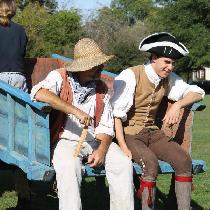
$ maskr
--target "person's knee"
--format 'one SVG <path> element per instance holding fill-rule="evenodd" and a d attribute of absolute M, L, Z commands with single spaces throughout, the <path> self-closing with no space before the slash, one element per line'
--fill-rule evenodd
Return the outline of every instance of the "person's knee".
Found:
<path fill-rule="evenodd" d="M 188 153 L 184 153 L 184 154 L 179 156 L 179 158 L 177 158 L 176 163 L 175 170 L 177 175 L 178 174 L 187 174 L 191 173 L 192 167 L 192 161 L 190 155 Z"/>
<path fill-rule="evenodd" d="M 134 175 L 133 174 L 133 169 L 132 162 L 128 157 L 123 154 L 124 155 L 119 155 L 115 160 L 109 161 L 111 162 L 107 161 L 105 163 L 105 167 L 107 174 L 111 173 L 112 175 L 113 173 L 116 174 L 121 175 L 126 174 L 130 176 Z"/>
<path fill-rule="evenodd" d="M 106 156 L 105 161 L 105 168 L 112 171 L 113 169 L 116 172 L 120 172 L 126 170 L 132 170 L 132 161 L 120 150 L 119 146 L 114 143 L 113 142 L 110 146 L 108 153 Z"/>
<path fill-rule="evenodd" d="M 153 177 L 155 180 L 156 176 L 157 178 L 159 165 L 158 163 L 158 159 L 154 157 L 150 157 L 149 159 L 143 160 L 145 159 L 140 159 L 140 164 L 142 168 L 142 175 L 145 177 Z"/>

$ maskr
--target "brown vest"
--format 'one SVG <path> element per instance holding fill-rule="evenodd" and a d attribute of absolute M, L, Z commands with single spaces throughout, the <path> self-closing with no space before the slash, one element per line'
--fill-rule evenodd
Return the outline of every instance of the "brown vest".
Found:
<path fill-rule="evenodd" d="M 155 124 L 155 119 L 158 107 L 164 95 L 166 95 L 168 90 L 168 79 L 162 79 L 156 89 L 154 84 L 150 82 L 145 72 L 144 66 L 140 65 L 142 66 L 136 66 L 132 68 L 131 68 L 135 75 L 136 83 L 135 95 L 134 98 L 133 105 L 128 113 L 127 117 L 127 121 L 124 124 L 124 128 L 125 134 L 135 135 L 139 133 L 143 128 L 147 127 L 157 129 L 157 127 Z"/>
<path fill-rule="evenodd" d="M 57 141 L 64 130 L 64 128 L 66 121 L 66 114 L 63 112 L 56 110 L 53 109 L 50 115 L 50 127 L 51 145 L 52 145 Z M 94 119 L 94 127 L 97 127 L 100 121 L 104 108 L 104 103 L 103 98 L 104 100 L 105 95 L 108 91 L 108 89 L 106 85 L 103 81 L 99 80 L 96 80 L 96 109 Z M 67 71 L 63 68 L 58 70 L 57 70 L 61 75 L 63 80 L 62 89 L 61 89 L 59 97 L 64 100 L 70 103 L 71 104 L 73 99 L 71 86 L 69 82 Z"/>

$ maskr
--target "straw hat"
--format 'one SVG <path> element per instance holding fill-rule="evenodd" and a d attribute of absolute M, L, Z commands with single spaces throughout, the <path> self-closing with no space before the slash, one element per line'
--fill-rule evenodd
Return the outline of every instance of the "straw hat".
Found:
<path fill-rule="evenodd" d="M 84 38 L 80 40 L 79 40 L 75 46 L 74 49 L 74 59 L 66 64 L 67 71 L 73 72 L 86 71 L 92 69 L 92 68 L 100 65 L 103 64 L 115 56 L 111 55 L 110 57 L 103 53 L 98 45 L 94 40 L 88 38 Z"/>

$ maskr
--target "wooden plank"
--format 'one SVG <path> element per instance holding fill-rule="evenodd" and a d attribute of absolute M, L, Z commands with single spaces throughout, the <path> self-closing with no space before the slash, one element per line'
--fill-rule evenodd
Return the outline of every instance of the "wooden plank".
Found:
<path fill-rule="evenodd" d="M 8 121 L 6 122 L 5 120 L 5 123 L 9 123 L 8 124 L 8 133 L 9 131 L 8 136 L 9 134 L 8 142 L 8 146 L 7 148 L 9 152 L 14 151 L 15 131 L 15 113 L 14 111 L 15 107 L 14 109 L 15 104 L 14 100 L 11 96 L 11 95 L 7 93 L 7 99 L 8 115 Z"/>
<path fill-rule="evenodd" d="M 28 158 L 30 162 L 32 162 L 36 160 L 35 155 L 35 142 L 34 123 L 35 114 L 29 105 L 27 103 L 26 108 L 26 109 L 28 117 L 28 131 L 29 129 L 28 134 Z"/>
<path fill-rule="evenodd" d="M 90 165 L 86 165 L 85 168 L 85 172 L 84 176 L 92 177 L 96 176 L 105 176 L 105 171 L 104 167 L 96 168 L 95 169 L 90 167 L 88 166 Z M 202 160 L 193 160 L 192 162 L 193 174 L 201 173 L 206 171 L 207 169 L 206 162 Z M 159 174 L 164 174 L 173 173 L 174 171 L 170 164 L 167 164 L 169 163 L 163 161 L 159 161 Z M 134 173 L 134 174 L 139 175 L 143 174 L 142 173 L 142 170 L 140 166 L 136 163 L 133 163 Z"/>
<path fill-rule="evenodd" d="M 28 104 L 33 108 L 35 108 L 41 110 L 47 111 L 49 110 L 50 112 L 49 105 L 47 103 L 35 102 L 31 100 L 30 95 L 21 90 L 18 89 L 2 81 L 0 81 L 0 90 L 1 90 L 6 93 L 22 101 L 27 104 Z"/>

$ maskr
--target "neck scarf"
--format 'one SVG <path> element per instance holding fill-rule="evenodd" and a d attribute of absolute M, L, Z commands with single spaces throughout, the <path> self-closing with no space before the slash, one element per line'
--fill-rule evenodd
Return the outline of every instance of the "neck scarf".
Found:
<path fill-rule="evenodd" d="M 95 81 L 90 81 L 86 83 L 82 86 L 79 82 L 76 74 L 75 73 L 71 73 L 70 75 L 71 85 L 72 83 L 72 88 L 74 92 L 75 98 L 78 103 L 79 104 L 80 104 L 84 103 L 88 96 L 89 96 L 94 93 L 95 93 L 95 89 L 96 85 L 95 86 Z"/>

